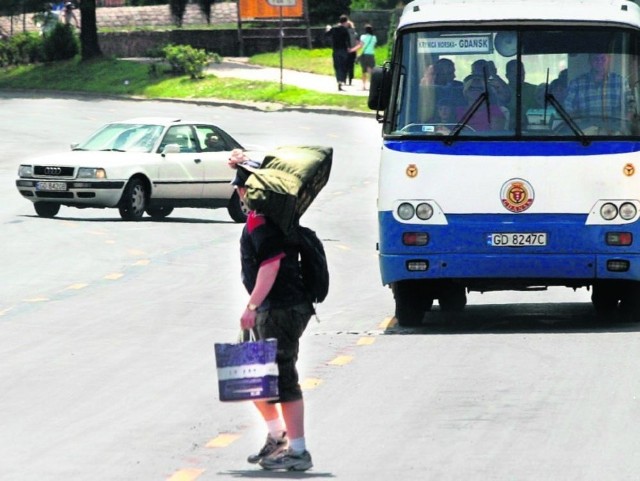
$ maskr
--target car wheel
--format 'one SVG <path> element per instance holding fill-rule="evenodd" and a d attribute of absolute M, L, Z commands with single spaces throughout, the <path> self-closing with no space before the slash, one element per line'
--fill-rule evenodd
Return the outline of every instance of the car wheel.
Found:
<path fill-rule="evenodd" d="M 460 312 L 464 310 L 467 300 L 464 286 L 451 285 L 449 286 L 443 287 L 443 290 L 440 294 L 438 300 L 440 307 L 443 312 Z"/>
<path fill-rule="evenodd" d="M 37 202 L 33 205 L 38 216 L 46 218 L 51 218 L 55 217 L 58 213 L 60 209 L 60 204 L 55 203 L 41 202 Z"/>
<path fill-rule="evenodd" d="M 598 315 L 605 316 L 613 314 L 617 311 L 621 295 L 622 287 L 612 282 L 610 283 L 603 283 L 594 284 L 591 298 L 593 307 Z"/>
<path fill-rule="evenodd" d="M 147 198 L 147 194 L 145 184 L 141 179 L 133 178 L 128 182 L 119 205 L 119 211 L 123 220 L 132 221 L 136 221 L 141 219 L 145 211 Z"/>
<path fill-rule="evenodd" d="M 398 323 L 401 327 L 416 327 L 421 325 L 427 312 L 431 310 L 433 299 L 429 294 L 427 286 L 419 281 L 402 281 L 392 284 L 392 290 L 395 301 L 395 316 Z"/>
<path fill-rule="evenodd" d="M 248 213 L 248 209 L 244 203 L 240 198 L 237 192 L 234 192 L 232 196 L 228 205 L 228 212 L 230 216 L 234 221 L 238 223 L 242 223 L 246 222 L 247 217 Z"/>
<path fill-rule="evenodd" d="M 163 219 L 172 213 L 174 209 L 173 207 L 151 207 L 146 209 L 146 213 L 155 220 L 159 220 Z"/>

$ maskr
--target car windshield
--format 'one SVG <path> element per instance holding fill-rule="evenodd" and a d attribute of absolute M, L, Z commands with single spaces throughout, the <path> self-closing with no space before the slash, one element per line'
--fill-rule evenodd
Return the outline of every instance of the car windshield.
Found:
<path fill-rule="evenodd" d="M 113 123 L 103 127 L 92 135 L 89 139 L 75 147 L 74 150 L 103 151 L 142 152 L 151 152 L 157 143 L 164 129 L 162 125 L 142 124 Z"/>
<path fill-rule="evenodd" d="M 452 140 L 504 137 L 520 137 L 552 138 L 565 137 L 582 139 L 600 136 L 631 136 L 640 133 L 636 101 L 639 95 L 637 37 L 635 32 L 617 29 L 593 28 L 552 29 L 530 26 L 517 30 L 495 29 L 410 31 L 401 35 L 399 55 L 400 68 L 396 69 L 395 101 L 390 106 L 387 131 L 392 134 Z"/>

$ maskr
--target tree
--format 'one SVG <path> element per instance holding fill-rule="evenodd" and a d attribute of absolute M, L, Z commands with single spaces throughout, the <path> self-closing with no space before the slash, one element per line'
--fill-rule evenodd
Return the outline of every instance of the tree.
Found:
<path fill-rule="evenodd" d="M 183 20 L 188 0 L 170 0 L 169 3 L 171 14 L 175 24 L 178 27 L 182 27 Z"/>
<path fill-rule="evenodd" d="M 211 23 L 211 6 L 216 3 L 216 0 L 197 0 L 199 6 L 201 11 L 205 17 L 207 21 L 207 25 Z"/>
<path fill-rule="evenodd" d="M 310 22 L 313 25 L 317 25 L 336 24 L 340 15 L 345 14 L 350 14 L 351 10 L 350 8 L 351 0 L 307 0 Z"/>
<path fill-rule="evenodd" d="M 83 61 L 102 56 L 102 53 L 98 41 L 96 15 L 96 0 L 83 0 L 80 2 L 81 24 L 80 38 L 81 44 L 81 57 Z"/>

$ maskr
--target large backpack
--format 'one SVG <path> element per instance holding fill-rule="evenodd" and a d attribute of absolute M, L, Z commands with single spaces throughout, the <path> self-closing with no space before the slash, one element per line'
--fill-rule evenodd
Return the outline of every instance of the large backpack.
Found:
<path fill-rule="evenodd" d="M 300 258 L 302 279 L 311 302 L 315 304 L 323 302 L 328 295 L 329 287 L 329 273 L 326 255 L 322 242 L 317 236 L 315 232 L 309 228 L 298 225 L 296 227 L 297 241 L 300 251 Z"/>
<path fill-rule="evenodd" d="M 311 203 L 328 181 L 332 163 L 333 149 L 329 147 L 307 146 L 287 146 L 277 148 L 274 152 L 266 156 L 259 168 L 248 169 L 253 173 L 246 182 L 247 193 L 245 198 L 248 208 L 260 212 L 271 219 L 285 234 L 289 235 Z"/>

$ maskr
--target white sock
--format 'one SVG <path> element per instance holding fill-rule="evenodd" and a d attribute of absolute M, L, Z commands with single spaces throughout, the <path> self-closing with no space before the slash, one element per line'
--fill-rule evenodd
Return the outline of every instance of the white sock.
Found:
<path fill-rule="evenodd" d="M 281 418 L 277 418 L 267 422 L 268 431 L 271 438 L 278 440 L 282 438 L 285 432 L 285 426 Z"/>
<path fill-rule="evenodd" d="M 299 438 L 291 439 L 289 443 L 289 447 L 293 452 L 297 453 L 301 453 L 305 451 L 306 449 L 306 444 L 304 436 Z"/>

